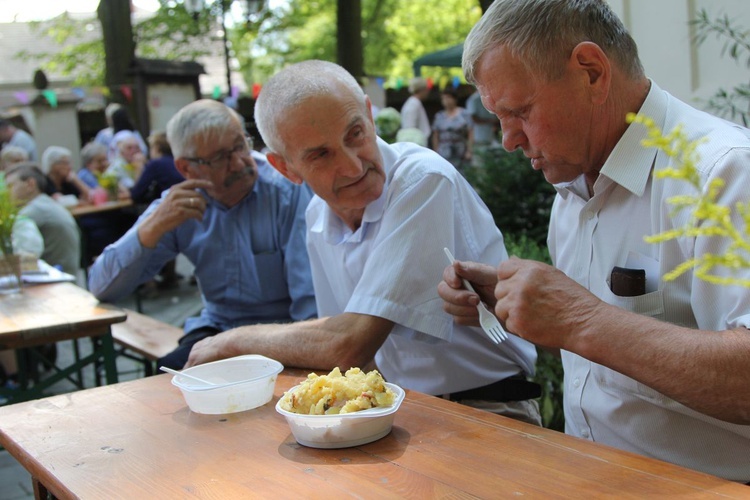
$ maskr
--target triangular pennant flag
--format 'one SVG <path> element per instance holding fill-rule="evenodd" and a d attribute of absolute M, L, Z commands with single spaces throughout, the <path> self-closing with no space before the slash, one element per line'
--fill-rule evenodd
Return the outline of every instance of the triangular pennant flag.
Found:
<path fill-rule="evenodd" d="M 120 90 L 128 102 L 132 101 L 132 90 L 130 86 L 128 85 L 120 85 Z"/>
<path fill-rule="evenodd" d="M 221 90 L 219 86 L 217 85 L 215 86 L 214 86 L 212 95 L 213 99 L 218 99 L 220 96 L 221 98 Z"/>
<path fill-rule="evenodd" d="M 433 88 L 434 84 L 433 79 L 429 77 L 426 80 L 427 88 L 431 90 Z"/>
<path fill-rule="evenodd" d="M 382 77 L 378 77 L 377 79 L 376 77 L 376 81 L 379 87 L 382 88 L 384 84 L 384 79 Z"/>
<path fill-rule="evenodd" d="M 398 77 L 396 81 L 396 90 L 400 90 L 403 86 L 403 79 L 400 77 Z"/>
<path fill-rule="evenodd" d="M 460 77 L 456 76 L 454 76 L 453 79 L 453 86 L 454 88 L 458 88 L 460 84 Z"/>
<path fill-rule="evenodd" d="M 262 85 L 259 83 L 254 83 L 252 86 L 252 93 L 253 99 L 257 99 L 259 95 L 262 88 Z"/>
<path fill-rule="evenodd" d="M 29 98 L 28 93 L 24 91 L 14 92 L 14 97 L 22 104 L 27 105 L 25 104 L 29 104 Z"/>
<path fill-rule="evenodd" d="M 236 100 L 239 96 L 240 91 L 238 86 L 233 85 L 231 88 L 231 97 Z"/>
<path fill-rule="evenodd" d="M 57 107 L 58 103 L 57 95 L 55 91 L 50 89 L 42 90 L 42 94 L 52 107 L 55 108 Z"/>

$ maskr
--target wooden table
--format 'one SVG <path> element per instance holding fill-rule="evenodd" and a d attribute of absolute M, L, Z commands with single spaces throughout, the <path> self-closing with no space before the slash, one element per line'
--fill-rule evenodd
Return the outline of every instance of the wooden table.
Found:
<path fill-rule="evenodd" d="M 354 448 L 330 450 L 306 448 L 295 441 L 284 418 L 273 408 L 281 393 L 303 379 L 304 371 L 284 371 L 279 377 L 272 402 L 254 410 L 226 415 L 204 415 L 192 413 L 167 374 L 0 408 L 0 443 L 33 475 L 37 497 L 48 492 L 60 498 L 347 498 L 501 498 L 573 498 L 592 497 L 641 498 L 650 496 L 748 498 L 750 488 L 711 476 L 526 424 L 410 390 L 396 415 L 392 433 L 381 440 Z"/>
<path fill-rule="evenodd" d="M 88 337 L 96 339 L 93 352 L 89 355 L 76 361 L 70 366 L 58 369 L 52 375 L 29 386 L 23 381 L 21 389 L 14 390 L 1 389 L 0 393 L 15 402 L 40 397 L 48 387 L 88 365 L 103 364 L 107 383 L 117 383 L 117 375 L 114 348 L 109 325 L 125 321 L 127 313 L 109 304 L 102 304 L 89 292 L 71 283 L 55 283 L 23 287 L 23 293 L 0 296 L 0 349 L 15 349 L 18 355 L 22 349 L 62 341 Z M 23 358 L 19 356 L 20 369 L 23 365 Z"/>
<path fill-rule="evenodd" d="M 133 206 L 132 200 L 118 200 L 116 201 L 108 201 L 105 203 L 97 205 L 90 204 L 84 205 L 76 205 L 68 207 L 69 210 L 75 218 L 86 215 L 97 214 L 125 208 Z"/>

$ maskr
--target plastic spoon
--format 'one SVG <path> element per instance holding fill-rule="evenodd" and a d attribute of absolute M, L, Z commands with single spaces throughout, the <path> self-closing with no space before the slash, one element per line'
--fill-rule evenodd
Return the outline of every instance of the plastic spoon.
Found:
<path fill-rule="evenodd" d="M 182 376 L 195 381 L 199 382 L 208 386 L 217 386 L 218 384 L 213 383 L 186 373 L 182 372 L 163 366 L 159 369 L 170 374 Z"/>

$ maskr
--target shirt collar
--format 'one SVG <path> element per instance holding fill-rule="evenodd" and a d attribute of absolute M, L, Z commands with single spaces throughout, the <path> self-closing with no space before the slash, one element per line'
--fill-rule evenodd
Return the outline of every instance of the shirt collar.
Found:
<path fill-rule="evenodd" d="M 645 148 L 641 142 L 649 136 L 644 125 L 634 123 L 628 127 L 605 162 L 600 172 L 600 176 L 605 176 L 637 196 L 642 196 L 648 183 L 657 152 L 655 148 Z M 652 81 L 650 90 L 638 113 L 652 119 L 658 128 L 663 128 L 666 114 L 667 94 Z M 555 189 L 564 199 L 572 193 L 578 193 L 583 176 L 579 176 L 575 181 L 555 185 Z"/>

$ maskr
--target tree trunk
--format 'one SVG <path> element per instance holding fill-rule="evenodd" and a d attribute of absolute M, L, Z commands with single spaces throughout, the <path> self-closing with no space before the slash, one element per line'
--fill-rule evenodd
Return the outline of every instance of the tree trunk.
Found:
<path fill-rule="evenodd" d="M 100 0 L 97 13 L 101 25 L 105 51 L 105 83 L 110 89 L 112 97 L 122 97 L 120 85 L 130 83 L 130 77 L 128 71 L 135 55 L 135 44 L 131 21 L 131 0 Z M 116 100 L 124 102 L 122 98 Z"/>
<path fill-rule="evenodd" d="M 361 0 L 337 0 L 337 51 L 338 63 L 356 77 L 363 77 L 363 57 Z"/>
<path fill-rule="evenodd" d="M 485 13 L 491 4 L 492 4 L 493 0 L 479 0 L 479 3 L 483 13 Z"/>

